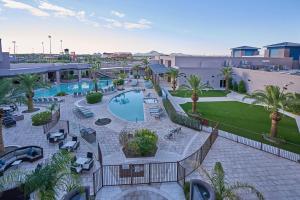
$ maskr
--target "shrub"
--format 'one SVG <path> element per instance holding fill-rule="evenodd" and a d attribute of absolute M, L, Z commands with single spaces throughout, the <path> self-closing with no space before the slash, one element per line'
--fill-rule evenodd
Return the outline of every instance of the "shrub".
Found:
<path fill-rule="evenodd" d="M 246 93 L 247 92 L 245 82 L 242 80 L 241 80 L 238 85 L 238 92 L 241 93 Z"/>
<path fill-rule="evenodd" d="M 116 86 L 124 85 L 124 81 L 125 83 L 124 79 L 115 79 L 114 81 L 113 79 L 113 84 Z"/>
<path fill-rule="evenodd" d="M 234 81 L 233 88 L 233 90 L 237 92 L 238 90 L 238 85 L 236 81 Z"/>
<path fill-rule="evenodd" d="M 54 96 L 66 96 L 67 94 L 68 93 L 61 91 L 63 92 L 59 92 Z"/>
<path fill-rule="evenodd" d="M 34 126 L 38 126 L 46 124 L 50 122 L 51 120 L 51 112 L 49 111 L 43 111 L 45 112 L 41 112 L 36 114 L 32 116 L 32 125 Z"/>
<path fill-rule="evenodd" d="M 190 198 L 190 182 L 185 182 L 184 185 L 184 189 L 183 187 L 184 191 L 184 192 L 186 200 L 189 200 Z"/>
<path fill-rule="evenodd" d="M 228 84 L 230 84 L 228 86 L 230 90 L 233 90 L 233 79 L 231 78 L 229 78 L 228 82 L 229 80 Z"/>
<path fill-rule="evenodd" d="M 162 91 L 159 85 L 158 84 L 154 84 L 154 88 L 158 95 L 159 96 L 161 97 L 162 95 Z"/>
<path fill-rule="evenodd" d="M 99 92 L 92 92 L 94 93 L 90 93 L 86 95 L 86 99 L 89 104 L 94 104 L 102 101 L 103 94 Z"/>
<path fill-rule="evenodd" d="M 125 155 L 128 157 L 151 156 L 155 155 L 157 148 L 156 143 L 157 145 L 158 138 L 156 134 L 154 132 L 147 129 L 141 129 L 135 131 L 133 136 L 129 137 L 130 132 L 124 133 L 123 133 L 122 137 L 119 138 L 121 144 L 123 144 L 124 150 Z M 127 134 L 127 138 L 125 135 L 123 134 Z"/>

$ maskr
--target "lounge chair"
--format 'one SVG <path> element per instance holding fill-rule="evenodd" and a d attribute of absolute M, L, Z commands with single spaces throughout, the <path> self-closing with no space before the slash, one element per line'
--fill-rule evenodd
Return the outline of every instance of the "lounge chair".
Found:
<path fill-rule="evenodd" d="M 44 101 L 42 98 L 38 98 L 38 102 L 41 103 L 45 102 Z"/>
<path fill-rule="evenodd" d="M 49 103 L 53 103 L 54 101 L 52 97 L 49 97 L 48 100 Z"/>

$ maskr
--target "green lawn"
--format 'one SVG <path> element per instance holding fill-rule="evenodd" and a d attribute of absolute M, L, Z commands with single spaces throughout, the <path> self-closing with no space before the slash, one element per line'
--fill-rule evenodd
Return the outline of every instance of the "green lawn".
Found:
<path fill-rule="evenodd" d="M 268 142 L 264 140 L 260 134 L 269 134 L 271 123 L 268 112 L 261 106 L 245 104 L 246 103 L 235 102 L 202 102 L 197 104 L 197 110 L 203 117 L 211 120 L 220 122 L 220 129 L 229 132 L 242 136 L 269 144 Z M 300 136 L 295 119 L 294 119 L 285 115 L 279 123 L 278 132 L 278 137 L 282 138 L 289 142 L 300 145 Z M 277 145 L 284 149 L 299 153 L 300 153 L 300 146 L 296 146 L 292 144 L 281 144 Z M 187 103 L 180 106 L 186 111 L 184 112 L 191 112 L 191 103 Z"/>
<path fill-rule="evenodd" d="M 228 92 L 221 90 L 208 90 L 206 91 L 201 92 L 203 93 L 198 93 L 199 97 L 224 97 L 230 92 Z M 172 94 L 171 95 L 179 97 L 183 97 L 190 98 L 192 94 L 191 90 L 176 90 L 175 92 L 171 91 L 168 91 Z"/>

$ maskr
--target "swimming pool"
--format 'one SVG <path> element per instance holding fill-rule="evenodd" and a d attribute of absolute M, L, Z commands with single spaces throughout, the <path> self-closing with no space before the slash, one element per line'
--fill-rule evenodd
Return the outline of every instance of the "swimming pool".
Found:
<path fill-rule="evenodd" d="M 125 120 L 133 122 L 140 121 L 144 121 L 144 115 L 143 98 L 143 94 L 141 91 L 137 90 L 132 90 L 134 91 L 125 92 L 120 94 L 116 96 L 110 101 L 108 106 L 111 112 L 115 115 Z"/>
<path fill-rule="evenodd" d="M 72 94 L 75 92 L 83 92 L 93 90 L 94 86 L 93 82 L 91 81 L 80 81 L 82 82 L 63 83 L 55 85 L 53 85 L 49 88 L 46 88 L 35 90 L 35 97 L 49 97 L 54 96 L 59 92 L 65 92 L 68 94 Z M 98 83 L 99 88 L 103 88 L 107 86 L 111 86 L 112 84 L 112 80 L 110 79 L 100 79 Z"/>

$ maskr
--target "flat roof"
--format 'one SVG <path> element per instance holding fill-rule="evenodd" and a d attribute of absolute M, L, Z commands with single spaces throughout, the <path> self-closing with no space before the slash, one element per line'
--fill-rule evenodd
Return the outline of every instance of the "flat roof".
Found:
<path fill-rule="evenodd" d="M 267 48 L 272 48 L 275 47 L 273 48 L 278 47 L 300 47 L 300 43 L 285 42 L 281 42 L 283 43 L 279 43 L 265 46 Z"/>
<path fill-rule="evenodd" d="M 241 47 L 230 48 L 233 50 L 256 50 L 260 49 L 260 48 L 248 46 L 239 46 Z"/>
<path fill-rule="evenodd" d="M 89 69 L 90 65 L 89 64 L 81 63 L 20 63 L 16 64 L 10 64 L 10 68 L 2 69 L 0 69 L 0 77 L 3 76 L 13 76 L 21 74 L 37 73 L 41 73 L 57 71 L 64 70 L 72 70 Z"/>
<path fill-rule="evenodd" d="M 163 74 L 169 72 L 169 67 L 168 69 L 165 65 L 161 64 L 151 64 L 149 65 L 151 69 L 154 74 Z"/>

